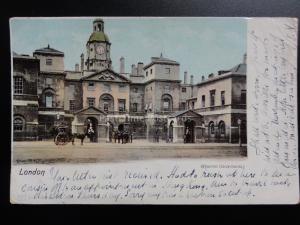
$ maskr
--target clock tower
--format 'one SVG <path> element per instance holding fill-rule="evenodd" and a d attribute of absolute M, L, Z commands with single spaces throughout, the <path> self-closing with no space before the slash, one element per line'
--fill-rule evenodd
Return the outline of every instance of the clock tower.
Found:
<path fill-rule="evenodd" d="M 90 36 L 88 41 L 87 42 L 86 46 L 87 52 L 87 59 L 85 63 L 86 65 L 87 70 L 101 71 L 102 70 L 107 69 L 111 69 L 111 65 L 110 50 L 111 43 L 109 41 L 108 37 L 104 32 L 104 21 L 101 19 L 95 19 L 93 22 L 93 32 Z"/>

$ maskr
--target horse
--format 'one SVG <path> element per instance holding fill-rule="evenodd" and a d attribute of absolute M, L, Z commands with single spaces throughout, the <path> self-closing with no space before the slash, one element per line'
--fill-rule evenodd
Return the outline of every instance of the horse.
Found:
<path fill-rule="evenodd" d="M 82 134 L 78 133 L 73 133 L 75 134 L 71 134 L 71 139 L 72 145 L 75 145 L 75 138 L 82 140 L 81 141 L 81 145 L 83 145 L 83 142 L 85 138 L 87 135 L 87 133 Z"/>
<path fill-rule="evenodd" d="M 130 135 L 128 131 L 115 131 L 113 136 L 115 141 L 114 142 L 116 143 L 118 139 L 118 143 L 122 142 L 120 143 L 124 144 L 127 143 L 132 142 L 132 135 Z"/>
<path fill-rule="evenodd" d="M 122 133 L 122 145 L 124 143 L 128 143 L 129 141 L 129 132 L 126 131 Z"/>

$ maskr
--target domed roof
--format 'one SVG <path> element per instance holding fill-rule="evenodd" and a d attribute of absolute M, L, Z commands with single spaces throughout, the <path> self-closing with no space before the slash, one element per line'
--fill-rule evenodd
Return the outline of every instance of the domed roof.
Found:
<path fill-rule="evenodd" d="M 96 31 L 92 33 L 88 41 L 89 42 L 95 42 L 93 41 L 99 42 L 97 41 L 104 42 L 109 42 L 109 38 L 108 37 L 104 32 L 100 31 Z"/>
<path fill-rule="evenodd" d="M 103 19 L 99 18 L 97 18 L 92 22 L 96 23 L 94 22 L 104 22 Z"/>

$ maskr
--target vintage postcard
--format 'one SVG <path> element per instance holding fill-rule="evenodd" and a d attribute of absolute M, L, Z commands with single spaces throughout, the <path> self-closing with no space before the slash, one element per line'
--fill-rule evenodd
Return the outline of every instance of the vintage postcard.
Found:
<path fill-rule="evenodd" d="M 18 204 L 270 204 L 274 203 L 295 204 L 299 201 L 297 90 L 297 48 L 298 20 L 294 18 L 180 18 L 77 17 L 73 18 L 11 18 L 10 23 L 11 40 L 12 122 L 11 203 Z"/>

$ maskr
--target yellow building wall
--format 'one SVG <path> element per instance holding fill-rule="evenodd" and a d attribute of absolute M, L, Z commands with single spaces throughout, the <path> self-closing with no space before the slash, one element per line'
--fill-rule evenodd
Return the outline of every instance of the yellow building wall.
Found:
<path fill-rule="evenodd" d="M 195 107 L 196 109 L 203 108 L 202 105 L 202 95 L 205 95 L 205 108 L 210 107 L 210 92 L 211 90 L 215 90 L 215 105 L 213 106 L 221 106 L 221 91 L 225 91 L 225 105 L 231 104 L 232 94 L 232 79 L 230 78 L 225 78 L 227 79 L 223 79 L 212 82 L 207 83 L 202 85 L 198 87 L 197 100 L 196 104 L 195 102 Z"/>
<path fill-rule="evenodd" d="M 95 82 L 95 86 L 94 90 L 88 90 L 88 81 L 84 81 L 82 85 L 83 85 L 83 106 L 84 108 L 88 107 L 88 103 L 87 99 L 90 98 L 95 98 L 95 106 L 96 108 L 100 108 L 99 101 L 100 103 L 100 97 L 104 94 L 111 94 L 114 100 L 114 111 L 118 111 L 118 99 L 125 99 L 126 103 L 125 107 L 127 112 L 128 111 L 129 111 L 130 102 L 128 101 L 130 100 L 129 95 L 130 93 L 129 84 L 123 83 L 121 84 L 126 86 L 121 90 L 120 91 L 119 85 L 122 83 L 112 82 L 107 82 L 105 83 L 110 84 L 111 90 L 107 91 L 104 86 L 104 82 Z"/>

